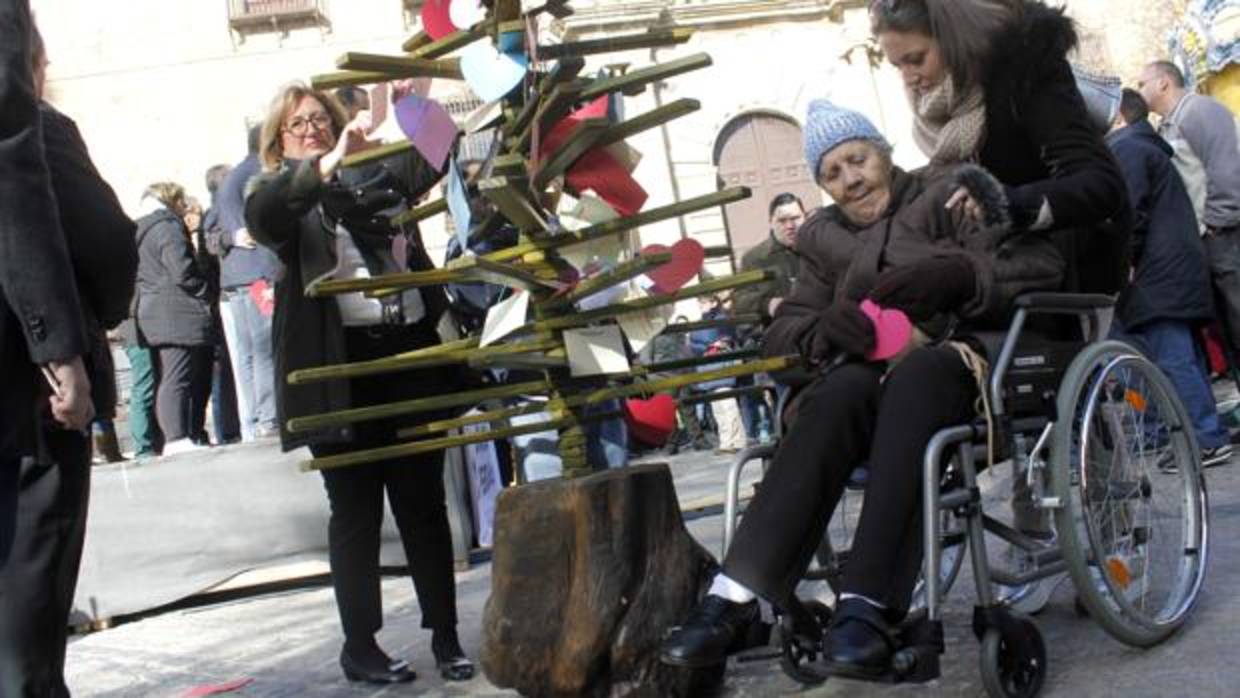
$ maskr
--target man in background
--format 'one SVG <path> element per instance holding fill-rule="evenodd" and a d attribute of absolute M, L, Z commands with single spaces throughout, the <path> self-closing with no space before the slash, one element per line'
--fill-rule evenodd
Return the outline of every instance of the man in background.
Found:
<path fill-rule="evenodd" d="M 1202 453 L 1202 464 L 1207 467 L 1227 462 L 1232 452 L 1228 432 L 1223 428 L 1210 387 L 1203 354 L 1195 338 L 1195 326 L 1213 321 L 1209 274 L 1190 198 L 1172 161 L 1173 148 L 1157 134 L 1147 120 L 1148 108 L 1139 94 L 1127 88 L 1122 93 L 1120 112 L 1107 140 L 1125 178 L 1134 212 L 1132 280 L 1118 298 L 1115 329 L 1144 350 L 1171 380 L 1190 415 Z"/>
<path fill-rule="evenodd" d="M 1175 149 L 1175 163 L 1194 202 L 1194 207 L 1204 238 L 1206 253 L 1219 307 L 1218 312 L 1227 339 L 1229 364 L 1237 367 L 1240 349 L 1240 145 L 1237 140 L 1240 127 L 1231 111 L 1215 99 L 1188 91 L 1183 73 L 1171 62 L 1157 61 L 1145 66 L 1138 82 L 1138 91 L 1152 111 L 1163 117 L 1157 132 Z"/>
<path fill-rule="evenodd" d="M 274 302 L 274 284 L 281 266 L 273 252 L 259 245 L 248 232 L 244 219 L 244 193 L 246 184 L 260 169 L 257 155 L 259 130 L 257 126 L 248 131 L 248 155 L 235 166 L 219 186 L 212 204 L 214 215 L 206 231 L 206 248 L 220 259 L 220 317 L 232 369 L 241 434 L 244 441 L 277 436 L 272 345 L 272 310 Z"/>

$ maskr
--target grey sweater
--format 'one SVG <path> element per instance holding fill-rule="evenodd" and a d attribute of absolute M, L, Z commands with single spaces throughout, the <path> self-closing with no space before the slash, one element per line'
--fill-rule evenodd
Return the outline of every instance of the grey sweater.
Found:
<path fill-rule="evenodd" d="M 1165 118 L 1160 130 L 1170 140 L 1177 135 L 1185 141 L 1204 167 L 1206 179 L 1206 192 L 1203 221 L 1208 228 L 1228 228 L 1240 224 L 1240 147 L 1237 120 L 1227 107 L 1211 97 L 1188 92 Z"/>

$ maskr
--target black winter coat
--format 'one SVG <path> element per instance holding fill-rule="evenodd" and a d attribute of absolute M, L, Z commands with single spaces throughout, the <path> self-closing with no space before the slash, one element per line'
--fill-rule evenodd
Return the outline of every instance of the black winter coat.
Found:
<path fill-rule="evenodd" d="M 978 163 L 1005 185 L 1018 222 L 1032 222 L 1045 198 L 1053 215 L 1053 236 L 1068 261 L 1067 291 L 1117 293 L 1127 277 L 1127 237 L 1131 219 L 1123 178 L 1100 133 L 1093 129 L 1066 56 L 1079 43 L 1072 21 L 1060 10 L 1025 0 L 1019 20 L 996 36 L 983 80 L 986 115 L 986 133 Z"/>
<path fill-rule="evenodd" d="M 973 297 L 956 311 L 959 321 L 954 337 L 1006 329 L 1013 298 L 1024 292 L 1056 289 L 1061 285 L 1065 264 L 1055 245 L 1043 235 L 1012 230 L 1009 226 L 979 227 L 943 206 L 958 184 L 950 169 L 908 174 L 896 168 L 893 179 L 891 203 L 885 217 L 867 228 L 855 227 L 834 204 L 816 212 L 803 226 L 796 246 L 803 262 L 790 296 L 780 305 L 766 334 L 764 349 L 767 356 L 795 354 L 808 358 L 817 332 L 819 314 L 836 300 L 858 302 L 867 296 L 880 272 L 889 267 L 904 266 L 930 256 L 964 255 L 973 268 L 977 280 Z M 798 369 L 777 377 L 782 382 L 793 384 L 804 382 L 809 376 Z"/>
<path fill-rule="evenodd" d="M 1134 210 L 1133 247 L 1133 279 L 1120 297 L 1117 309 L 1118 316 L 1125 329 L 1138 332 L 1143 324 L 1158 320 L 1208 321 L 1214 316 L 1209 273 L 1192 203 L 1183 182 L 1171 160 L 1174 149 L 1144 120 L 1112 133 L 1107 139 L 1125 177 Z"/>
<path fill-rule="evenodd" d="M 198 265 L 183 222 L 168 209 L 162 208 L 137 219 L 137 240 L 139 256 L 134 315 L 138 341 L 141 346 L 198 346 L 214 343 L 213 326 L 208 298 L 209 286 Z"/>
<path fill-rule="evenodd" d="M 113 190 L 102 178 L 91 160 L 88 149 L 74 121 L 44 102 L 40 107 L 44 147 L 52 185 L 73 268 L 91 347 L 85 362 L 91 384 L 91 393 L 97 414 L 102 417 L 114 418 L 117 399 L 115 370 L 105 332 L 127 317 L 134 292 L 137 255 L 133 221 L 125 214 Z"/>
<path fill-rule="evenodd" d="M 110 329 L 117 326 L 129 313 L 137 264 L 137 254 L 134 237 L 135 224 L 124 212 L 113 190 L 97 171 L 76 125 L 70 118 L 45 103 L 40 105 L 45 150 L 61 221 L 66 237 L 78 287 L 86 310 L 101 327 Z"/>
<path fill-rule="evenodd" d="M 355 431 L 349 426 L 293 433 L 287 429 L 289 419 L 354 407 L 348 379 L 291 385 L 286 376 L 296 370 L 348 362 L 345 333 L 335 297 L 308 297 L 305 288 L 337 267 L 335 228 L 337 221 L 356 235 L 391 236 L 404 233 L 409 239 L 408 269 L 415 271 L 433 269 L 415 226 L 400 231 L 388 223 L 389 213 L 419 199 L 442 176 L 413 150 L 370 166 L 342 170 L 326 184 L 317 173 L 318 160 L 288 161 L 279 172 L 261 174 L 250 181 L 245 208 L 247 227 L 257 241 L 274 251 L 285 268 L 276 284 L 273 335 L 277 412 L 284 450 L 311 444 L 343 443 L 352 440 Z M 448 304 L 441 286 L 420 287 L 427 314 L 420 323 L 434 331 Z M 456 371 L 436 369 L 421 372 L 421 396 L 452 390 Z"/>

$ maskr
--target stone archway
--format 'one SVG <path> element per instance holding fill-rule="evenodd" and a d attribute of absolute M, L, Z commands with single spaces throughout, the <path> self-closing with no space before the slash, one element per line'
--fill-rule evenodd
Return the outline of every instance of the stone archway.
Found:
<path fill-rule="evenodd" d="M 773 197 L 783 192 L 790 192 L 800 196 L 808 211 L 822 204 L 822 197 L 804 160 L 800 127 L 794 119 L 779 112 L 763 110 L 748 112 L 734 117 L 723 126 L 715 142 L 714 157 L 720 187 L 745 186 L 752 190 L 752 197 L 726 206 L 724 212 L 725 223 L 736 266 L 746 251 L 763 241 L 769 233 L 768 204 Z"/>

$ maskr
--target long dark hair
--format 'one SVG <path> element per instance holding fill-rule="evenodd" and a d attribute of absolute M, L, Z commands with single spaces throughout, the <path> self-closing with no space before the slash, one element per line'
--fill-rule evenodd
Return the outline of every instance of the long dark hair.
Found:
<path fill-rule="evenodd" d="M 921 34 L 935 40 L 957 91 L 967 90 L 982 81 L 982 71 L 998 33 L 1018 18 L 1022 10 L 1022 0 L 871 0 L 870 5 L 871 29 L 874 36 L 889 31 Z"/>

